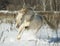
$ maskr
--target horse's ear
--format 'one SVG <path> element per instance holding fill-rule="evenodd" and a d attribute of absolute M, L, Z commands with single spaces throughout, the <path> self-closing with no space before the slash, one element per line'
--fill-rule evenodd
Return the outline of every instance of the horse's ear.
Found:
<path fill-rule="evenodd" d="M 28 8 L 22 8 L 20 11 L 20 12 L 25 13 L 29 12 L 28 11 Z"/>

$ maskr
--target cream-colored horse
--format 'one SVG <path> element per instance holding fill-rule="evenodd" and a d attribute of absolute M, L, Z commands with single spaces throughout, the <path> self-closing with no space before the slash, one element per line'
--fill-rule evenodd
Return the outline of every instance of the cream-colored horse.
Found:
<path fill-rule="evenodd" d="M 21 38 L 21 35 L 20 34 L 22 32 L 22 30 L 25 30 L 25 29 L 33 29 L 33 30 L 36 30 L 36 33 L 38 30 L 44 23 L 47 23 L 52 29 L 56 29 L 57 28 L 57 25 L 59 23 L 60 15 L 40 15 L 40 14 L 35 15 L 35 13 L 31 9 L 28 9 L 28 8 L 22 8 L 18 13 L 17 17 L 16 17 L 16 27 L 18 27 L 18 35 L 17 35 L 17 39 L 20 39 Z M 57 23 L 58 22 L 58 23 Z"/>
<path fill-rule="evenodd" d="M 27 29 L 31 29 L 38 30 L 36 29 L 40 28 L 41 24 L 42 26 L 41 20 L 42 22 L 42 17 L 38 15 L 35 15 L 33 11 L 25 8 L 22 8 L 18 13 L 18 14 L 16 18 L 16 27 L 18 27 L 18 32 L 17 39 L 20 39 L 21 38 L 20 34 L 22 31 L 23 30 Z"/>

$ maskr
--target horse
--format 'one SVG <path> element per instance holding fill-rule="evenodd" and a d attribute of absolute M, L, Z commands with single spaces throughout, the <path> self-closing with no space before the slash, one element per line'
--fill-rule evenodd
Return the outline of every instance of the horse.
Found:
<path fill-rule="evenodd" d="M 19 10 L 18 15 L 16 17 L 16 27 L 18 28 L 18 32 L 17 39 L 20 39 L 21 37 L 21 35 L 20 35 L 22 31 L 26 30 L 24 29 L 30 30 L 28 29 L 33 29 L 35 33 L 39 31 L 38 30 L 42 27 L 41 26 L 46 23 L 51 27 L 49 28 L 56 29 L 57 29 L 57 25 L 58 25 L 60 21 L 59 22 L 60 16 L 60 15 L 45 15 L 35 14 L 35 13 L 32 9 L 28 8 L 21 8 L 23 9 Z"/>

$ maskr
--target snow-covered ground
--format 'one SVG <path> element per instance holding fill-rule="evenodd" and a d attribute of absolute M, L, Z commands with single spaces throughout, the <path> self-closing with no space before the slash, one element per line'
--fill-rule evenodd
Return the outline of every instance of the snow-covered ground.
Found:
<path fill-rule="evenodd" d="M 38 30 L 37 34 L 34 34 L 34 32 L 32 32 L 32 30 L 27 31 L 27 30 L 23 32 L 21 39 L 22 40 L 17 40 L 16 38 L 18 31 L 17 33 L 17 29 L 16 29 L 14 24 L 6 23 L 1 23 L 0 26 L 0 46 L 60 46 L 60 29 L 58 29 L 58 40 L 57 37 L 56 32 L 51 29 L 50 29 L 48 25 L 43 25 L 39 31 Z"/>

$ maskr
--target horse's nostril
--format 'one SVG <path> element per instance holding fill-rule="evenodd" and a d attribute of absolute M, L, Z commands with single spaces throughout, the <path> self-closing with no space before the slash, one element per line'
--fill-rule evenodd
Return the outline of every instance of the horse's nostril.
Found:
<path fill-rule="evenodd" d="M 15 26 L 18 28 L 19 28 L 19 25 Z"/>
<path fill-rule="evenodd" d="M 28 29 L 29 27 L 30 26 L 26 26 L 25 29 Z"/>

